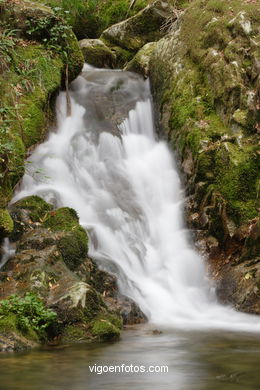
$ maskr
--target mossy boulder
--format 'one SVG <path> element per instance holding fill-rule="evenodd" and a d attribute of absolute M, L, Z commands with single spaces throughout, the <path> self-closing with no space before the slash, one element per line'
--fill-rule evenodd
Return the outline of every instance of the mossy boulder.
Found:
<path fill-rule="evenodd" d="M 86 258 L 88 250 L 88 240 L 86 232 L 79 224 L 79 219 L 77 213 L 73 209 L 69 208 L 62 208 L 53 211 L 49 214 L 43 224 L 43 226 L 49 229 L 53 232 L 62 231 L 69 233 L 65 236 L 60 238 L 58 245 L 64 260 L 68 267 L 73 270 L 79 266 L 82 261 Z"/>
<path fill-rule="evenodd" d="M 114 65 L 116 60 L 116 56 L 115 55 L 110 48 L 107 47 L 101 40 L 95 39 L 84 39 L 80 41 L 79 40 L 79 44 L 84 56 L 85 61 L 89 64 L 99 68 L 112 68 Z"/>
<path fill-rule="evenodd" d="M 14 228 L 10 237 L 10 240 L 14 242 L 21 238 L 21 237 L 32 225 L 35 226 L 42 221 L 49 211 L 54 207 L 43 200 L 43 199 L 37 196 L 28 196 L 14 203 L 9 207 L 9 211 L 12 218 L 14 224 Z"/>
<path fill-rule="evenodd" d="M 85 342 L 89 342 L 90 338 L 90 337 L 86 332 L 86 330 L 83 326 L 83 328 L 74 324 L 75 325 L 69 325 L 65 327 L 62 333 L 61 338 L 61 343 L 64 344 L 80 343 Z"/>
<path fill-rule="evenodd" d="M 110 46 L 116 45 L 130 51 L 135 52 L 139 50 L 146 43 L 155 41 L 161 38 L 164 33 L 162 28 L 168 17 L 171 16 L 172 9 L 168 2 L 158 0 L 150 4 L 134 16 L 121 22 L 111 26 L 102 33 L 101 39 Z"/>
<path fill-rule="evenodd" d="M 149 64 L 152 53 L 156 46 L 156 42 L 152 42 L 145 44 L 137 53 L 131 61 L 125 66 L 124 70 L 129 71 L 130 71 L 142 74 L 144 77 L 148 77 L 149 73 Z"/>
<path fill-rule="evenodd" d="M 98 339 L 103 340 L 105 341 L 118 339 L 120 336 L 120 330 L 122 326 L 122 324 L 118 319 L 111 316 L 108 317 L 95 319 L 92 324 L 91 327 L 92 334 L 98 338 Z"/>
<path fill-rule="evenodd" d="M 117 295 L 116 282 L 111 287 L 107 281 L 110 277 L 103 271 L 98 271 L 96 266 L 87 256 L 87 234 L 79 224 L 79 219 L 74 209 L 64 207 L 56 210 L 37 195 L 20 199 L 9 208 L 15 222 L 14 231 L 11 237 L 16 246 L 16 253 L 8 261 L 1 270 L 0 275 L 1 288 L 0 293 L 0 315 L 1 313 L 1 301 L 15 294 L 19 297 L 24 297 L 29 290 L 40 298 L 46 309 L 56 313 L 56 318 L 48 328 L 45 338 L 31 343 L 33 334 L 19 330 L 19 318 L 16 318 L 11 329 L 11 333 L 7 335 L 1 325 L 1 314 L 0 318 L 0 340 L 2 340 L 3 350 L 15 350 L 19 348 L 14 343 L 22 338 L 24 346 L 32 347 L 40 342 L 79 342 L 106 339 L 92 332 L 92 323 L 101 318 L 112 323 L 114 334 L 119 332 L 121 321 L 120 311 L 115 302 L 105 300 L 104 291 Z"/>

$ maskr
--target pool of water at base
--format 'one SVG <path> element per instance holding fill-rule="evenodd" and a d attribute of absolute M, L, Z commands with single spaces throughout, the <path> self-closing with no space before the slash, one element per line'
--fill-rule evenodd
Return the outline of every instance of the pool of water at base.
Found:
<path fill-rule="evenodd" d="M 109 343 L 81 344 L 64 346 L 56 348 L 52 347 L 20 353 L 5 353 L 0 355 L 0 389 L 7 390 L 84 390 L 88 389 L 117 390 L 128 390 L 132 389 L 143 390 L 149 389 L 198 390 L 260 390 L 260 342 L 259 335 L 244 333 L 236 333 L 221 331 L 193 331 L 165 330 L 161 333 L 150 326 L 143 325 L 131 327 L 124 331 L 120 341 Z M 117 371 L 99 374 L 101 370 L 111 370 Z M 152 370 L 159 371 L 162 365 L 162 372 L 152 373 L 147 371 Z"/>

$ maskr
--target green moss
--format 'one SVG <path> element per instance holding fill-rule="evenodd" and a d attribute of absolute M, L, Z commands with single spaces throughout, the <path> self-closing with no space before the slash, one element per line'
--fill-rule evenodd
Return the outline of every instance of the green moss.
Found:
<path fill-rule="evenodd" d="M 84 310 L 84 316 L 86 321 L 91 321 L 99 314 L 101 310 L 106 308 L 101 296 L 97 291 L 91 288 L 87 291 L 86 298 L 86 302 Z"/>
<path fill-rule="evenodd" d="M 11 234 L 12 231 L 14 226 L 13 223 L 13 221 L 7 209 L 0 209 L 0 238 L 3 238 Z"/>
<path fill-rule="evenodd" d="M 110 322 L 116 327 L 119 329 L 122 329 L 123 325 L 123 323 L 122 318 L 117 315 L 113 314 L 115 315 L 110 314 L 106 316 L 106 319 Z"/>
<path fill-rule="evenodd" d="M 44 222 L 43 226 L 53 231 L 61 231 L 68 232 L 68 234 L 60 239 L 58 245 L 64 260 L 66 264 L 69 268 L 73 270 L 84 260 L 87 255 L 88 249 L 88 241 L 87 234 L 83 228 L 79 224 L 79 219 L 77 214 L 74 209 L 69 208 L 65 207 L 56 210 L 50 213 Z"/>
<path fill-rule="evenodd" d="M 83 40 L 79 42 L 80 44 L 81 49 L 86 62 L 93 66 L 101 68 L 106 67 L 113 67 L 116 57 L 115 59 L 115 54 L 105 45 L 104 45 L 102 41 L 98 40 Z"/>
<path fill-rule="evenodd" d="M 71 208 L 65 207 L 63 207 L 58 209 L 51 212 L 48 216 L 44 222 L 44 226 L 49 229 L 53 231 L 70 231 L 79 227 L 79 218 L 75 210 Z"/>
<path fill-rule="evenodd" d="M 0 319 L 0 334 L 8 334 L 11 332 L 18 332 L 19 334 L 19 330 L 17 328 L 17 316 L 14 314 L 10 314 L 7 316 L 1 316 Z"/>
<path fill-rule="evenodd" d="M 39 337 L 35 331 L 31 328 L 25 329 L 27 330 L 22 330 L 19 326 L 19 316 L 15 314 L 9 314 L 8 316 L 0 317 L 0 335 L 12 337 L 12 335 L 17 335 L 18 337 L 22 336 L 29 340 L 37 343 L 40 341 Z"/>
<path fill-rule="evenodd" d="M 29 215 L 32 220 L 32 221 L 37 222 L 43 220 L 47 213 L 51 210 L 52 210 L 52 205 L 51 205 L 46 202 L 41 198 L 38 196 L 32 195 L 34 196 L 30 196 L 23 198 L 15 203 L 13 206 L 13 210 L 17 211 L 19 209 L 24 209 L 29 210 Z"/>
<path fill-rule="evenodd" d="M 62 343 L 77 343 L 87 341 L 89 340 L 89 338 L 85 330 L 76 325 L 67 325 L 62 333 L 61 340 Z"/>
<path fill-rule="evenodd" d="M 204 194 L 208 193 L 208 189 L 213 184 L 216 191 L 222 195 L 226 202 L 227 206 L 227 216 L 231 218 L 234 223 L 238 226 L 244 222 L 257 216 L 257 210 L 260 205 L 257 195 L 259 179 L 259 156 L 253 149 L 244 147 L 243 151 L 236 143 L 229 142 L 227 143 L 217 143 L 198 155 L 196 181 L 200 181 L 208 183 L 204 187 Z"/>
<path fill-rule="evenodd" d="M 194 211 L 206 214 L 204 229 L 208 229 L 223 242 L 227 237 L 232 226 L 238 227 L 256 217 L 259 206 L 259 154 L 257 153 L 256 124 L 259 120 L 254 107 L 256 100 L 251 91 L 256 91 L 255 72 L 252 66 L 258 57 L 256 48 L 251 47 L 249 35 L 257 39 L 257 29 L 260 19 L 256 4 L 246 4 L 242 1 L 231 0 L 227 3 L 216 0 L 194 0 L 180 20 L 180 29 L 158 43 L 150 61 L 151 75 L 155 96 L 160 105 L 160 113 L 163 118 L 163 124 L 167 130 L 166 135 L 182 160 L 186 159 L 187 153 L 191 151 L 194 164 L 193 174 L 187 174 L 191 184 L 189 188 L 190 194 L 195 194 L 195 202 Z M 251 32 L 247 34 L 241 21 L 241 11 L 251 26 Z M 169 112 L 170 106 L 170 121 L 165 113 Z"/>
<path fill-rule="evenodd" d="M 59 240 L 58 247 L 60 251 L 65 262 L 69 269 L 73 270 L 77 268 L 86 257 L 88 251 L 87 238 L 87 234 L 83 228 L 79 227 L 69 234 Z"/>
<path fill-rule="evenodd" d="M 148 76 L 149 70 L 149 63 L 152 53 L 156 46 L 156 42 L 150 42 L 143 46 L 134 57 L 127 65 L 125 68 L 125 70 L 134 72 L 139 73 L 146 77 Z"/>
<path fill-rule="evenodd" d="M 81 71 L 84 63 L 84 58 L 79 46 L 78 42 L 74 34 L 70 33 L 66 37 L 64 45 L 64 50 L 66 50 L 66 59 L 68 66 L 68 76 L 70 81 L 74 80 L 78 75 Z"/>
<path fill-rule="evenodd" d="M 92 325 L 91 330 L 92 334 L 97 337 L 101 340 L 111 340 L 118 339 L 120 336 L 120 329 L 116 327 L 113 323 L 106 319 L 99 319 L 95 321 L 94 321 Z"/>
<path fill-rule="evenodd" d="M 110 44 L 110 47 L 111 51 L 115 54 L 116 58 L 116 66 L 120 68 L 122 68 L 133 58 L 134 54 L 135 53 L 118 46 L 113 45 L 111 46 Z M 103 38 L 102 40 L 105 42 L 105 41 Z"/>

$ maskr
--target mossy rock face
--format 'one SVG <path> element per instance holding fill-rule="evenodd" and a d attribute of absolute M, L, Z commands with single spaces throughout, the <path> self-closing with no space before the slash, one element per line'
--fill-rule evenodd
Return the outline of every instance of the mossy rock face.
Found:
<path fill-rule="evenodd" d="M 3 322 L 0 314 L 0 350 L 17 350 L 25 348 L 31 348 L 45 341 L 67 343 L 114 340 L 119 338 L 122 324 L 131 324 L 144 322 L 146 318 L 143 314 L 131 300 L 119 294 L 116 277 L 98 268 L 96 264 L 86 257 L 87 251 L 87 237 L 85 232 L 79 224 L 79 219 L 75 210 L 65 207 L 53 211 L 53 207 L 38 196 L 27 196 L 9 207 L 15 223 L 15 230 L 10 238 L 16 243 L 16 252 L 1 269 L 0 276 L 0 300 L 9 298 L 13 295 L 23 298 L 28 291 L 40 298 L 46 309 L 50 309 L 56 313 L 56 318 L 47 326 L 44 338 L 40 335 L 40 341 L 27 327 L 25 332 L 19 328 L 19 318 L 14 317 Z"/>
<path fill-rule="evenodd" d="M 96 39 L 84 39 L 80 41 L 79 40 L 79 44 L 84 56 L 85 61 L 89 64 L 99 68 L 112 68 L 114 65 L 116 61 L 116 57 L 114 53 L 100 40 Z"/>
<path fill-rule="evenodd" d="M 152 53 L 156 46 L 156 42 L 150 42 L 143 46 L 129 63 L 125 66 L 124 70 L 129 71 L 130 71 L 142 74 L 144 77 L 148 77 L 149 73 L 149 64 Z"/>
<path fill-rule="evenodd" d="M 23 198 L 10 206 L 9 209 L 14 224 L 14 228 L 12 233 L 10 237 L 11 241 L 17 241 L 30 226 L 35 223 L 40 223 L 44 218 L 47 214 L 53 207 L 41 198 L 37 196 L 27 196 L 29 197 Z"/>
<path fill-rule="evenodd" d="M 69 208 L 62 208 L 52 211 L 52 206 L 37 196 L 30 196 L 16 202 L 10 207 L 15 223 L 15 230 L 11 238 L 16 244 L 16 252 L 1 269 L 0 280 L 2 288 L 0 292 L 0 300 L 5 299 L 15 294 L 21 298 L 29 291 L 41 298 L 46 308 L 50 309 L 56 313 L 57 317 L 46 330 L 46 339 L 36 340 L 32 332 L 19 330 L 19 319 L 15 318 L 11 326 L 8 321 L 3 322 L 0 315 L 0 350 L 19 350 L 19 348 L 29 348 L 56 337 L 60 342 L 65 343 L 83 342 L 96 340 L 101 341 L 113 335 L 102 337 L 92 333 L 92 323 L 97 319 L 103 318 L 110 323 L 110 334 L 120 334 L 121 318 L 117 304 L 112 298 L 108 299 L 109 309 L 105 301 L 104 292 L 117 295 L 115 281 L 110 285 L 110 277 L 103 271 L 98 271 L 96 267 L 91 260 L 86 258 L 87 252 L 87 234 L 79 224 L 79 219 L 76 212 Z M 11 331 L 6 333 L 7 328 Z"/>
<path fill-rule="evenodd" d="M 146 43 L 158 40 L 163 36 L 163 32 L 161 28 L 171 14 L 172 9 L 167 2 L 157 0 L 134 16 L 110 27 L 103 32 L 100 38 L 112 46 L 115 45 L 134 52 L 138 51 Z"/>
<path fill-rule="evenodd" d="M 0 25 L 1 44 L 0 55 L 0 96 L 1 100 L 0 115 L 0 129 L 1 133 L 0 148 L 0 208 L 5 208 L 11 199 L 15 186 L 24 173 L 24 161 L 27 149 L 42 141 L 53 118 L 53 102 L 52 98 L 65 81 L 66 76 L 70 80 L 74 79 L 81 71 L 84 60 L 76 38 L 68 25 L 49 8 L 35 3 L 24 1 L 15 2 L 4 0 L 1 2 Z"/>
<path fill-rule="evenodd" d="M 23 198 L 12 205 L 11 207 L 12 213 L 16 210 L 20 209 L 28 210 L 28 214 L 32 221 L 35 222 L 40 222 L 45 217 L 47 213 L 53 209 L 53 206 L 46 202 L 41 198 L 39 196 L 34 195 Z"/>
<path fill-rule="evenodd" d="M 86 329 L 80 327 L 75 324 L 74 325 L 70 325 L 66 326 L 62 333 L 61 340 L 61 344 L 76 343 L 89 342 L 90 336 L 89 337 L 89 333 L 86 332 Z"/>
<path fill-rule="evenodd" d="M 50 213 L 44 222 L 43 226 L 50 229 L 52 232 L 59 231 L 70 232 L 64 236 L 60 238 L 58 245 L 64 260 L 68 267 L 73 270 L 79 266 L 82 261 L 86 258 L 88 250 L 88 240 L 86 232 L 79 224 L 79 219 L 76 213 L 73 209 L 67 208 L 61 208 Z"/>
<path fill-rule="evenodd" d="M 242 262 L 247 251 L 245 243 L 249 242 L 250 228 L 258 216 L 260 207 L 259 188 L 259 157 L 257 132 L 259 128 L 259 66 L 258 66 L 260 51 L 258 39 L 260 20 L 257 3 L 232 0 L 228 2 L 199 0 L 190 3 L 185 12 L 180 13 L 178 19 L 169 26 L 169 34 L 158 42 L 150 57 L 150 75 L 161 135 L 168 140 L 177 154 L 183 171 L 189 198 L 187 213 L 190 226 L 198 231 L 200 243 L 205 239 L 205 247 L 209 252 L 214 275 L 221 279 L 225 272 L 237 263 Z M 243 307 L 240 300 L 237 307 L 250 312 L 249 304 Z M 257 276 L 250 285 L 253 290 L 257 285 Z M 216 245 L 208 245 L 208 237 L 216 241 Z M 238 287 L 238 278 L 242 275 L 240 271 L 236 275 L 235 280 Z M 256 245 L 254 241 L 252 253 L 256 253 Z M 228 264 L 224 270 L 223 264 Z"/>
<path fill-rule="evenodd" d="M 0 239 L 10 235 L 12 233 L 14 226 L 13 221 L 7 209 L 0 209 Z"/>
<path fill-rule="evenodd" d="M 133 58 L 134 54 L 133 52 L 116 45 L 109 43 L 108 44 L 109 48 L 112 52 L 115 58 L 114 66 L 112 67 L 116 68 L 120 68 L 120 69 L 124 68 L 129 61 Z M 103 38 L 103 42 L 106 43 L 106 42 Z"/>
<path fill-rule="evenodd" d="M 34 347 L 39 346 L 40 341 L 36 333 L 32 330 L 28 332 L 22 332 L 18 327 L 18 320 L 17 315 L 13 314 L 8 315 L 10 316 L 5 316 L 4 318 L 0 318 L 0 352 L 18 351 L 17 352 L 30 349 Z"/>
<path fill-rule="evenodd" d="M 107 317 L 109 318 L 100 318 L 95 320 L 92 324 L 91 331 L 94 336 L 101 340 L 107 341 L 112 340 L 118 339 L 120 336 L 120 329 L 122 325 L 117 322 L 119 321 L 113 322 L 113 318 Z"/>

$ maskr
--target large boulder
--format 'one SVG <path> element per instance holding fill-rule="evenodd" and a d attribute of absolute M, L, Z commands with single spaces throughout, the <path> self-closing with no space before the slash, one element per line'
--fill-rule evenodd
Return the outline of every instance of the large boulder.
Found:
<path fill-rule="evenodd" d="M 115 276 L 99 269 L 95 263 L 87 257 L 88 251 L 88 240 L 87 233 L 79 224 L 79 218 L 74 210 L 66 207 L 55 209 L 38 196 L 29 196 L 18 201 L 10 206 L 10 213 L 14 222 L 14 229 L 9 241 L 16 246 L 16 252 L 1 269 L 0 276 L 0 350 L 17 350 L 30 348 L 42 342 L 48 342 L 52 344 L 101 340 L 118 339 L 123 324 L 129 324 L 145 321 L 144 315 L 131 300 L 119 294 Z M 36 308 L 40 307 L 40 313 L 52 313 L 56 315 L 43 333 L 37 331 L 32 327 L 24 329 L 17 314 L 14 310 L 12 318 L 2 318 L 1 307 L 6 307 L 8 301 L 19 307 L 23 306 L 23 302 L 28 304 L 28 299 L 32 299 L 36 304 Z M 27 296 L 29 291 L 34 297 Z"/>
<path fill-rule="evenodd" d="M 118 46 L 131 52 L 136 52 L 147 43 L 155 41 L 159 39 L 164 35 L 165 31 L 163 28 L 167 20 L 172 14 L 172 8 L 169 3 L 161 0 L 156 0 L 134 16 L 121 22 L 111 26 L 102 33 L 101 38 L 105 42 L 110 46 Z"/>
<path fill-rule="evenodd" d="M 79 44 L 84 56 L 85 62 L 96 67 L 101 68 L 113 68 L 114 65 L 116 60 L 116 56 L 115 55 L 101 40 L 97 39 L 84 39 L 80 41 L 79 40 Z"/>
<path fill-rule="evenodd" d="M 14 295 L 22 299 L 29 291 L 42 301 L 46 309 L 56 313 L 57 317 L 48 329 L 46 337 L 50 340 L 57 340 L 54 342 L 68 341 L 68 331 L 70 335 L 70 340 L 74 342 L 90 340 L 116 338 L 120 335 L 121 319 L 119 312 L 113 307 L 108 307 L 100 293 L 87 282 L 92 282 L 86 273 L 82 279 L 76 271 L 81 267 L 87 269 L 92 262 L 87 257 L 88 246 L 86 232 L 79 224 L 79 220 L 75 211 L 69 208 L 62 208 L 55 210 L 40 198 L 35 195 L 21 200 L 11 206 L 10 212 L 14 220 L 14 231 L 10 238 L 16 245 L 16 254 L 4 265 L 0 273 L 1 286 L 0 295 L 0 314 L 2 300 Z M 0 329 L 1 336 L 9 337 L 10 343 L 2 342 L 2 349 L 11 349 L 12 345 L 16 349 L 22 348 L 22 342 L 16 347 L 19 340 L 28 338 L 28 342 L 23 345 L 27 348 L 43 340 L 39 338 L 32 340 L 26 332 L 18 325 L 12 327 L 12 333 L 7 335 L 3 324 L 3 333 L 1 333 L 1 320 Z M 104 321 L 111 324 L 100 334 L 91 331 L 97 321 Z M 63 334 L 67 335 L 63 341 Z M 80 334 L 80 339 L 76 337 Z"/>

